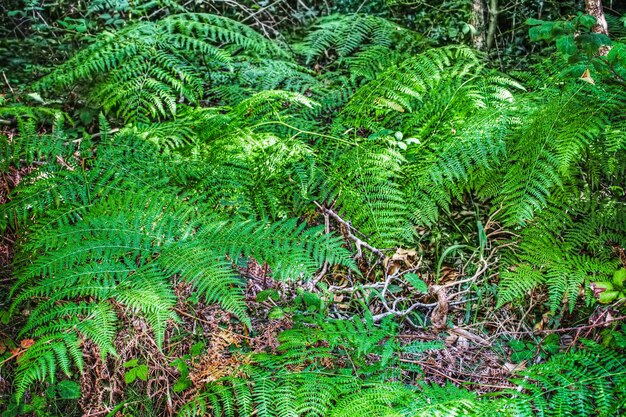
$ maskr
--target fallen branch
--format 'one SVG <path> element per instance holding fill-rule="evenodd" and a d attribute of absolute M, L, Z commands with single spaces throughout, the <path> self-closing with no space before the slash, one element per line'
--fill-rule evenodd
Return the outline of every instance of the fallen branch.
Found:
<path fill-rule="evenodd" d="M 362 256 L 361 246 L 376 254 L 380 258 L 385 258 L 385 255 L 380 249 L 376 248 L 368 243 L 357 237 L 352 231 L 356 230 L 351 224 L 351 223 L 343 219 L 339 214 L 332 210 L 321 206 L 319 203 L 315 202 L 314 203 L 317 207 L 325 213 L 344 226 L 346 230 L 345 235 L 346 237 L 354 242 L 357 247 L 357 252 L 358 256 Z"/>

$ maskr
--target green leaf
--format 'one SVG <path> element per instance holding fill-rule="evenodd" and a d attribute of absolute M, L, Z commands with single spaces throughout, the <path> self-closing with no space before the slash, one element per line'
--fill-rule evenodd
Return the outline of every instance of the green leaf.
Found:
<path fill-rule="evenodd" d="M 138 364 L 138 359 L 131 359 L 123 364 L 124 368 L 132 368 L 137 366 Z"/>
<path fill-rule="evenodd" d="M 574 41 L 574 35 L 568 36 L 563 36 L 557 39 L 556 44 L 558 50 L 563 53 L 567 55 L 574 55 L 578 49 Z"/>
<path fill-rule="evenodd" d="M 596 18 L 590 15 L 583 15 L 578 18 L 578 23 L 582 26 L 588 29 L 591 29 L 596 23 Z"/>
<path fill-rule="evenodd" d="M 304 292 L 302 295 L 302 299 L 307 308 L 316 309 L 320 309 L 322 304 L 322 302 L 321 298 L 317 295 L 313 293 L 309 292 Z"/>
<path fill-rule="evenodd" d="M 392 294 L 401 293 L 403 290 L 403 288 L 398 285 L 392 284 L 387 287 L 387 291 Z"/>
<path fill-rule="evenodd" d="M 148 366 L 145 363 L 134 368 L 136 375 L 136 377 L 143 381 L 147 381 L 149 370 Z"/>
<path fill-rule="evenodd" d="M 192 381 L 187 378 L 181 378 L 174 384 L 173 389 L 174 393 L 179 393 L 190 387 L 192 385 Z"/>
<path fill-rule="evenodd" d="M 523 343 L 525 342 L 513 339 L 508 342 L 509 347 L 515 351 L 521 351 L 526 349 L 526 343 Z"/>
<path fill-rule="evenodd" d="M 536 26 L 532 27 L 529 31 L 529 36 L 531 41 L 549 40 L 552 39 L 552 27 L 547 24 L 546 25 Z"/>
<path fill-rule="evenodd" d="M 206 345 L 204 342 L 199 342 L 192 345 L 192 347 L 190 349 L 190 353 L 192 356 L 196 356 L 202 353 Z"/>
<path fill-rule="evenodd" d="M 587 34 L 582 34 L 578 36 L 577 40 L 580 44 L 582 48 L 588 55 L 592 55 L 596 54 L 599 48 L 605 45 L 611 45 L 611 41 L 606 35 L 594 33 L 589 33 Z"/>
<path fill-rule="evenodd" d="M 130 384 L 135 381 L 135 380 L 137 377 L 135 370 L 135 368 L 133 368 L 125 373 L 124 376 L 125 382 L 126 384 Z"/>
<path fill-rule="evenodd" d="M 554 355 L 552 354 L 557 354 L 560 350 L 560 338 L 558 334 L 553 333 L 545 338 L 543 341 L 542 346 L 543 350 L 549 354 Z"/>
<path fill-rule="evenodd" d="M 46 394 L 47 398 L 52 399 L 54 399 L 56 396 L 56 386 L 52 384 L 50 385 L 49 385 L 45 392 L 46 392 Z"/>
<path fill-rule="evenodd" d="M 620 293 L 619 291 L 611 290 L 607 291 L 605 291 L 599 294 L 598 299 L 600 303 L 604 304 L 608 304 L 614 301 L 619 297 Z"/>
<path fill-rule="evenodd" d="M 511 354 L 511 361 L 514 363 L 519 363 L 525 360 L 531 360 L 533 356 L 533 352 L 532 352 L 528 350 L 524 350 L 522 351 L 515 351 L 515 352 Z"/>
<path fill-rule="evenodd" d="M 389 339 L 385 344 L 383 347 L 383 349 L 381 357 L 381 366 L 383 367 L 387 366 L 388 362 L 391 358 L 392 357 L 394 352 L 395 352 L 395 344 L 393 339 Z"/>
<path fill-rule="evenodd" d="M 268 319 L 281 319 L 285 316 L 285 312 L 280 308 L 278 307 L 273 307 L 268 314 Z"/>
<path fill-rule="evenodd" d="M 58 393 L 58 398 L 67 400 L 72 399 L 79 399 L 81 396 L 81 388 L 79 384 L 73 381 L 69 380 L 65 380 L 60 382 L 56 385 L 57 395 Z"/>
<path fill-rule="evenodd" d="M 404 275 L 405 278 L 413 288 L 417 291 L 421 293 L 427 293 L 428 291 L 428 287 L 426 283 L 416 274 L 412 273 L 408 273 Z"/>
<path fill-rule="evenodd" d="M 607 61 L 612 65 L 621 65 L 626 67 L 626 45 L 620 43 L 616 43 L 611 49 L 607 55 Z"/>
<path fill-rule="evenodd" d="M 542 25 L 548 22 L 541 20 L 532 18 L 528 18 L 525 23 L 528 25 L 533 26 Z"/>
<path fill-rule="evenodd" d="M 275 301 L 278 301 L 280 298 L 279 292 L 275 290 L 270 288 L 262 291 L 257 294 L 256 299 L 257 302 L 262 302 L 267 300 L 270 298 Z"/>
<path fill-rule="evenodd" d="M 9 323 L 11 315 L 10 314 L 8 311 L 0 311 L 0 323 L 6 325 Z"/>
<path fill-rule="evenodd" d="M 172 366 L 176 367 L 181 374 L 185 376 L 188 375 L 188 368 L 187 364 L 183 358 L 177 358 L 170 363 L 170 366 Z"/>
<path fill-rule="evenodd" d="M 626 285 L 624 285 L 626 281 L 626 268 L 622 268 L 614 272 L 612 283 L 613 282 L 617 287 L 623 287 Z"/>

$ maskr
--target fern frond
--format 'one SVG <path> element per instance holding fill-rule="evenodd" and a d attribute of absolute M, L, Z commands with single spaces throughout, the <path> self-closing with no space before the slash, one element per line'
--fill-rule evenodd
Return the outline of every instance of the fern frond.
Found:
<path fill-rule="evenodd" d="M 352 15 L 332 15 L 319 19 L 315 24 L 312 31 L 306 36 L 302 44 L 298 46 L 299 51 L 306 57 L 308 63 L 324 54 L 328 56 L 335 53 L 341 57 L 348 57 L 356 51 L 374 47 L 395 48 L 401 51 L 408 51 L 413 50 L 424 41 L 420 35 L 385 19 L 376 16 L 356 14 Z"/>
<path fill-rule="evenodd" d="M 328 169 L 327 175 L 331 194 L 325 197 L 330 205 L 334 200 L 346 218 L 350 219 L 356 228 L 372 238 L 374 243 L 385 247 L 392 246 L 404 239 L 409 239 L 411 234 L 406 201 L 401 185 L 403 180 L 401 167 L 404 162 L 402 155 L 395 150 L 370 141 L 342 152 Z"/>
<path fill-rule="evenodd" d="M 610 242 L 623 243 L 623 212 L 601 196 L 591 195 L 589 201 L 581 201 L 575 190 L 566 190 L 563 194 L 569 197 L 562 202 L 568 205 L 568 211 L 563 210 L 558 198 L 554 198 L 553 206 L 546 209 L 522 232 L 517 253 L 506 257 L 502 267 L 498 306 L 521 299 L 531 290 L 545 284 L 549 297 L 551 310 L 556 311 L 566 302 L 570 311 L 575 307 L 581 288 L 587 288 L 591 282 L 607 280 L 619 266 L 619 260 L 613 256 Z M 591 302 L 590 294 L 587 294 L 587 303 Z"/>
<path fill-rule="evenodd" d="M 514 161 L 502 176 L 495 186 L 499 191 L 496 197 L 496 202 L 503 205 L 502 218 L 510 224 L 521 224 L 531 219 L 535 214 L 546 207 L 549 197 L 557 188 L 561 187 L 577 172 L 576 165 L 582 154 L 590 145 L 595 138 L 602 133 L 610 115 L 622 101 L 613 94 L 601 94 L 591 91 L 585 92 L 581 86 L 569 85 L 562 91 L 545 92 L 544 97 L 545 103 L 528 116 L 526 124 L 516 131 L 509 145 L 509 161 Z M 594 102 L 593 106 L 586 105 L 590 99 Z M 531 100 L 532 107 L 536 109 L 536 104 Z"/>
<path fill-rule="evenodd" d="M 167 17 L 156 22 L 139 22 L 113 33 L 105 33 L 93 44 L 80 52 L 49 75 L 38 82 L 36 87 L 43 90 L 74 85 L 80 82 L 95 81 L 91 94 L 92 100 L 108 111 L 114 109 L 126 121 L 145 123 L 176 114 L 176 106 L 180 96 L 191 103 L 197 103 L 203 96 L 206 83 L 199 70 L 200 56 L 202 64 L 222 69 L 230 63 L 231 52 L 235 52 L 232 46 L 253 54 L 289 57 L 283 49 L 246 26 L 227 18 L 213 15 L 186 13 Z"/>

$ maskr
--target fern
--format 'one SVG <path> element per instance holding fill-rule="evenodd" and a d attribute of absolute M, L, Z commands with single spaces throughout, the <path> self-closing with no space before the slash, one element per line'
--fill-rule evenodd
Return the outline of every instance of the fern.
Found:
<path fill-rule="evenodd" d="M 16 283 L 12 290 L 12 311 L 29 304 L 32 310 L 23 332 L 37 338 L 36 344 L 20 364 L 16 375 L 17 397 L 21 398 L 34 380 L 52 379 L 58 364 L 68 374 L 72 363 L 80 368 L 82 360 L 76 349 L 77 341 L 83 337 L 94 340 L 103 355 L 116 354 L 112 344 L 118 322 L 111 302 L 144 317 L 154 332 L 157 344 L 161 346 L 166 325 L 175 317 L 173 309 L 176 302 L 171 279 L 177 277 L 192 284 L 199 294 L 233 312 L 250 327 L 242 294 L 242 280 L 233 269 L 232 262 L 251 257 L 269 264 L 275 277 L 286 279 L 306 279 L 314 275 L 324 261 L 355 268 L 341 240 L 294 220 L 272 223 L 241 219 L 225 220 L 200 201 L 183 195 L 175 184 L 168 184 L 168 172 L 175 173 L 179 167 L 177 158 L 159 154 L 154 146 L 129 129 L 112 136 L 103 135 L 93 164 L 44 164 L 15 190 L 11 203 L 3 206 L 2 214 L 8 224 L 21 226 L 24 240 L 14 262 Z M 160 178 L 161 187 L 156 188 L 143 178 Z"/>
<path fill-rule="evenodd" d="M 619 260 L 613 254 L 611 243 L 625 246 L 624 233 L 624 208 L 622 204 L 609 200 L 600 192 L 583 194 L 582 198 L 575 187 L 571 186 L 553 196 L 553 203 L 538 216 L 533 223 L 523 230 L 517 253 L 507 256 L 503 265 L 499 293 L 499 305 L 522 299 L 528 292 L 544 284 L 547 288 L 551 310 L 556 311 L 566 304 L 571 312 L 575 307 L 581 288 L 589 288 L 589 284 L 594 281 L 602 281 L 613 274 L 619 267 Z M 592 303 L 591 293 L 586 291 L 586 303 Z M 563 206 L 568 206 L 568 211 L 563 210 Z"/>
<path fill-rule="evenodd" d="M 24 353 L 20 358 L 16 372 L 15 394 L 18 399 L 22 397 L 31 384 L 36 381 L 42 381 L 46 380 L 54 382 L 56 378 L 57 369 L 63 371 L 67 376 L 71 376 L 70 368 L 73 363 L 79 369 L 83 368 L 82 352 L 80 348 L 80 341 L 74 333 L 64 332 L 48 334 L 41 338 Z"/>
<path fill-rule="evenodd" d="M 56 156 L 67 158 L 71 153 L 72 147 L 68 146 L 69 139 L 65 134 L 66 115 L 59 111 L 43 107 L 30 107 L 21 105 L 0 107 L 0 117 L 7 118 L 9 123 L 14 122 L 20 139 L 2 134 L 0 138 L 0 170 L 4 172 L 8 171 L 10 166 L 26 166 L 36 163 L 42 163 Z M 45 129 L 46 134 L 41 134 L 40 129 Z"/>
<path fill-rule="evenodd" d="M 506 88 L 518 85 L 504 77 L 489 77 L 475 53 L 468 48 L 460 47 L 446 47 L 448 48 L 433 49 L 407 59 L 398 66 L 389 68 L 372 81 L 366 84 L 357 91 L 342 114 L 344 118 L 352 120 L 352 124 L 357 127 L 363 127 L 375 132 L 385 128 L 394 128 L 414 136 L 413 132 L 408 130 L 419 126 L 422 131 L 433 126 L 435 117 L 450 114 L 460 110 L 467 112 L 484 107 L 494 101 L 505 101 L 511 98 L 511 94 Z M 428 109 L 423 112 L 419 109 L 423 106 L 432 106 L 443 114 L 437 114 Z M 442 89 L 447 89 L 446 93 L 442 97 Z"/>
<path fill-rule="evenodd" d="M 194 14 L 186 13 L 167 17 L 156 22 L 142 22 L 131 25 L 114 33 L 104 33 L 94 44 L 80 52 L 49 75 L 38 82 L 37 88 L 45 89 L 71 86 L 89 80 L 96 81 L 90 93 L 91 99 L 108 111 L 116 109 L 116 113 L 125 120 L 144 123 L 176 114 L 179 96 L 191 103 L 196 103 L 203 98 L 206 81 L 201 74 L 200 66 L 210 70 L 223 70 L 229 66 L 234 46 L 252 54 L 288 56 L 282 49 L 246 26 L 226 18 L 207 14 Z"/>
<path fill-rule="evenodd" d="M 496 201 L 505 207 L 502 215 L 510 224 L 519 224 L 532 218 L 535 213 L 545 208 L 550 194 L 577 173 L 576 164 L 582 154 L 594 140 L 604 130 L 603 126 L 609 124 L 609 115 L 614 111 L 621 101 L 611 94 L 587 96 L 579 91 L 585 86 L 571 86 L 562 92 L 557 91 L 552 94 L 545 92 L 544 99 L 549 101 L 542 106 L 538 112 L 528 117 L 526 125 L 517 131 L 510 144 L 510 160 L 515 162 L 494 187 L 500 190 Z M 594 102 L 593 108 L 584 104 Z"/>
<path fill-rule="evenodd" d="M 392 148 L 385 147 L 372 141 L 344 151 L 328 169 L 328 190 L 332 193 L 324 198 L 330 202 L 335 201 L 359 230 L 373 238 L 373 242 L 386 247 L 391 246 L 402 240 L 408 240 L 412 237 L 408 220 L 409 211 L 407 207 L 401 185 L 403 180 L 402 171 L 403 156 Z"/>
<path fill-rule="evenodd" d="M 344 129 L 348 126 L 359 128 L 378 136 L 387 132 L 399 131 L 399 145 L 405 159 L 401 170 L 406 178 L 401 191 L 410 198 L 404 201 L 407 207 L 412 207 L 410 218 L 416 224 L 431 224 L 437 220 L 440 211 L 448 208 L 454 196 L 458 197 L 479 172 L 486 172 L 506 157 L 506 140 L 512 125 L 510 115 L 514 101 L 511 89 L 521 87 L 511 80 L 485 70 L 477 56 L 467 48 L 452 47 L 432 50 L 407 59 L 396 68 L 391 67 L 356 91 L 338 119 L 337 128 Z"/>
<path fill-rule="evenodd" d="M 519 387 L 482 397 L 452 385 L 442 386 L 423 384 L 413 387 L 388 382 L 374 383 L 363 382 L 348 375 L 305 371 L 293 372 L 281 367 L 263 371 L 253 364 L 245 369 L 247 385 L 252 394 L 237 394 L 236 387 L 241 388 L 245 380 L 229 378 L 208 385 L 203 392 L 180 410 L 179 415 L 186 417 L 203 415 L 211 408 L 215 415 L 314 416 L 350 416 L 364 413 L 385 416 L 511 416 L 562 415 L 583 416 L 595 414 L 602 416 L 620 415 L 624 410 L 623 395 L 626 364 L 618 346 L 608 348 L 589 341 L 583 341 L 580 349 L 573 353 L 556 355 L 545 363 L 532 366 L 518 377 L 510 381 Z M 242 412 L 243 407 L 238 404 L 239 399 L 247 404 L 250 397 L 255 401 L 255 408 L 251 413 Z"/>
<path fill-rule="evenodd" d="M 11 311 L 30 310 L 19 335 L 35 340 L 18 360 L 14 391 L 19 402 L 36 381 L 49 381 L 83 368 L 82 341 L 93 340 L 104 358 L 114 354 L 120 318 L 135 314 L 147 322 L 160 348 L 169 325 L 176 320 L 174 283 L 185 282 L 202 298 L 231 312 L 248 328 L 252 327 L 242 292 L 246 282 L 236 269 L 251 260 L 267 265 L 273 279 L 305 281 L 327 270 L 358 272 L 346 242 L 319 226 L 321 205 L 334 209 L 365 240 L 386 251 L 398 246 L 418 247 L 418 230 L 436 224 L 444 214 L 470 202 L 491 208 L 495 219 L 515 232 L 514 250 L 501 253 L 498 305 L 516 302 L 543 286 L 551 312 L 575 308 L 582 293 L 588 306 L 595 302 L 587 284 L 608 278 L 620 265 L 611 248 L 626 247 L 626 226 L 621 177 L 625 174 L 623 92 L 607 84 L 590 85 L 564 79 L 562 69 L 537 77 L 519 74 L 529 88 L 488 68 L 482 56 L 466 47 L 432 48 L 414 56 L 425 44 L 419 35 L 382 18 L 357 14 L 321 18 L 291 53 L 281 42 L 269 40 L 243 24 L 215 15 L 184 13 L 151 21 L 142 19 L 113 33 L 106 32 L 34 86 L 46 94 L 69 88 L 111 117 L 100 116 L 100 133 L 91 134 L 93 126 L 72 126 L 72 121 L 44 100 L 41 107 L 12 106 L 0 109 L 3 124 L 9 126 L 0 137 L 0 169 L 3 174 L 17 167 L 30 167 L 25 175 L 0 209 L 0 228 L 17 236 Z M 585 341 L 580 349 L 533 366 L 513 381 L 519 389 L 482 397 L 453 386 L 409 385 L 420 368 L 402 359 L 442 345 L 436 342 L 401 345 L 391 316 L 376 326 L 367 310 L 364 318 L 337 319 L 294 316 L 294 326 L 277 337 L 280 343 L 274 352 L 240 352 L 240 365 L 199 388 L 180 415 L 286 416 L 618 415 L 624 412 L 623 334 L 615 332 L 615 346 L 608 347 Z M 106 0 L 89 2 L 89 15 L 110 9 L 143 15 L 168 1 L 116 4 Z"/>
<path fill-rule="evenodd" d="M 518 415 L 537 415 L 533 413 L 538 411 L 543 415 L 561 415 L 584 416 L 588 415 L 611 416 L 621 414 L 624 410 L 623 398 L 626 364 L 623 357 L 619 352 L 597 344 L 591 341 L 584 341 L 582 349 L 573 353 L 556 356 L 547 363 L 534 366 L 523 374 L 528 379 L 515 381 L 526 390 L 522 395 L 513 392 L 511 402 Z"/>
<path fill-rule="evenodd" d="M 298 46 L 299 51 L 306 57 L 307 63 L 324 55 L 328 56 L 335 53 L 340 57 L 347 57 L 354 54 L 358 51 L 364 51 L 371 47 L 394 48 L 401 51 L 410 51 L 424 41 L 418 34 L 387 20 L 375 16 L 354 14 L 356 15 L 332 15 L 319 19 L 315 24 L 312 31 L 306 36 L 302 44 Z"/>

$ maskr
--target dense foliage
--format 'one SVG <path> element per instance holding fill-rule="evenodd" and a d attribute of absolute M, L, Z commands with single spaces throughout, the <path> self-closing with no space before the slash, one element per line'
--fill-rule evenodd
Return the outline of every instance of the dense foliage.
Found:
<path fill-rule="evenodd" d="M 563 16 L 551 7 L 544 21 L 519 4 L 530 37 L 521 40 L 517 22 L 507 46 L 496 50 L 476 50 L 469 2 L 444 2 L 431 13 L 409 3 L 404 21 L 395 20 L 400 2 L 390 2 L 376 15 L 377 2 L 343 2 L 305 7 L 299 2 L 219 4 L 167 1 L 133 2 L 100 0 L 76 4 L 60 0 L 51 5 L 6 3 L 3 74 L 6 91 L 0 98 L 0 228 L 3 232 L 0 311 L 0 415 L 217 416 L 616 416 L 626 413 L 626 206 L 626 45 L 621 17 L 608 17 L 615 37 L 596 32 L 596 18 L 582 13 Z M 459 26 L 433 20 L 447 8 L 462 10 Z M 470 357 L 468 366 L 452 369 L 453 353 Z M 529 56 L 531 47 L 548 49 Z"/>

